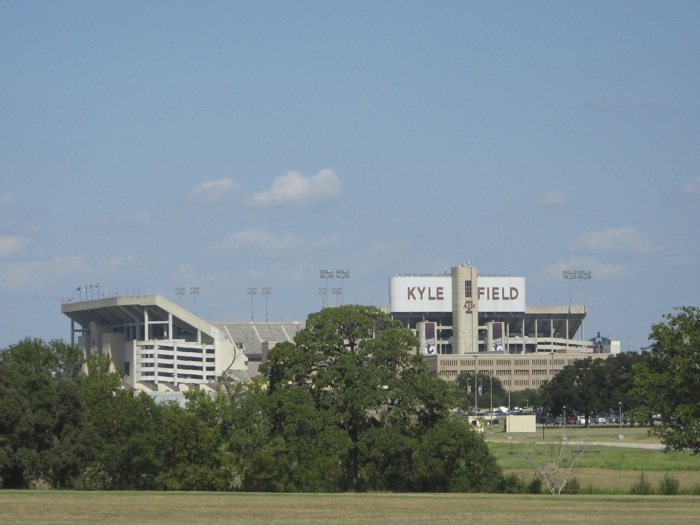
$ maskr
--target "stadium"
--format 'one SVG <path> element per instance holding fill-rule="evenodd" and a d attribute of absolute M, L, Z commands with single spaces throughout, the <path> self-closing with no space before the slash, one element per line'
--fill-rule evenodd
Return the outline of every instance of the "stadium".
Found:
<path fill-rule="evenodd" d="M 388 312 L 416 334 L 421 352 L 432 372 L 448 381 L 454 381 L 460 373 L 483 374 L 498 378 L 506 390 L 512 391 L 538 387 L 567 365 L 585 357 L 604 358 L 620 351 L 619 343 L 597 336 L 587 341 L 584 336 L 586 306 L 527 306 L 524 277 L 480 276 L 475 265 L 453 267 L 450 274 L 399 275 L 390 279 Z M 243 382 L 254 377 L 268 350 L 280 342 L 291 341 L 304 326 L 304 322 L 208 322 L 160 295 L 137 295 L 91 299 L 61 304 L 61 310 L 71 321 L 71 342 L 79 345 L 87 356 L 96 354 L 109 356 L 115 366 L 123 371 L 125 384 L 160 399 L 180 399 L 183 392 L 191 388 L 211 388 L 223 376 Z"/>
<path fill-rule="evenodd" d="M 420 349 L 433 373 L 446 380 L 454 381 L 462 371 L 474 376 L 478 373 L 498 378 L 506 390 L 513 391 L 539 387 L 569 364 L 584 358 L 605 358 L 620 351 L 620 343 L 597 335 L 591 339 L 585 339 L 585 319 L 587 311 L 585 305 L 551 306 L 527 306 L 525 277 L 479 275 L 476 266 L 461 265 L 444 274 L 420 274 L 400 275 L 390 279 L 390 310 L 392 317 L 400 320 L 417 334 Z"/>

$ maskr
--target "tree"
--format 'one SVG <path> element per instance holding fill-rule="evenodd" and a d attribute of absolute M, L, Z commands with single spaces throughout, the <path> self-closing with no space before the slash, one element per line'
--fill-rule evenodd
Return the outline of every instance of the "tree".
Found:
<path fill-rule="evenodd" d="M 570 444 L 565 435 L 555 442 L 544 444 L 519 444 L 515 453 L 523 457 L 536 474 L 538 480 L 542 482 L 551 494 L 558 495 L 562 493 L 575 477 L 576 468 L 584 455 L 587 443 L 583 441 L 576 441 Z"/>
<path fill-rule="evenodd" d="M 80 471 L 85 443 L 80 439 L 82 422 L 77 380 L 82 364 L 82 355 L 78 349 L 59 341 L 45 342 L 39 339 L 28 338 L 0 352 L 0 486 L 7 488 L 27 488 L 41 480 L 59 488 L 66 488 Z"/>
<path fill-rule="evenodd" d="M 629 409 L 634 403 L 630 393 L 632 385 L 633 366 L 644 359 L 643 355 L 634 353 L 610 355 L 607 359 L 598 359 L 586 358 L 569 365 L 541 387 L 543 403 L 548 409 L 557 414 L 561 414 L 566 406 L 567 411 L 575 411 L 586 416 L 587 421 L 596 413 L 606 413 L 610 410 L 617 409 L 621 403 Z"/>
<path fill-rule="evenodd" d="M 695 453 L 700 452 L 700 375 L 697 371 L 700 367 L 700 307 L 678 307 L 673 314 L 664 315 L 665 321 L 652 326 L 650 351 L 646 359 L 635 366 L 634 385 L 634 393 L 639 397 L 641 411 L 660 416 L 660 425 L 652 427 L 669 450 L 689 450 Z"/>
<path fill-rule="evenodd" d="M 474 374 L 466 372 L 461 372 L 455 381 L 457 404 L 466 409 L 471 409 L 474 405 L 476 399 L 480 410 L 489 409 L 492 401 L 494 408 L 501 406 L 508 406 L 508 393 L 503 387 L 499 378 L 490 376 L 482 373 L 477 373 L 476 378 L 477 391 L 474 390 L 475 386 Z M 481 390 L 479 394 L 479 386 Z"/>
<path fill-rule="evenodd" d="M 452 403 L 450 386 L 430 374 L 422 357 L 416 354 L 417 340 L 411 332 L 376 308 L 361 306 L 341 306 L 310 315 L 305 328 L 297 334 L 294 343 L 282 343 L 270 351 L 267 362 L 261 369 L 268 381 L 263 409 L 271 426 L 271 435 L 264 447 L 266 454 L 258 457 L 267 468 L 277 472 L 275 489 L 314 490 L 418 490 L 432 471 L 425 463 L 429 436 L 447 423 Z M 464 469 L 442 469 L 442 487 L 478 490 L 479 482 L 465 482 L 470 474 Z M 445 458 L 464 459 L 481 438 L 459 444 L 454 442 Z M 470 460 L 472 465 L 491 461 L 488 450 L 481 448 Z M 463 432 L 474 432 L 462 421 L 452 423 Z M 500 476 L 500 471 L 489 469 L 489 475 Z M 482 486 L 487 486 L 490 480 L 482 479 Z"/>

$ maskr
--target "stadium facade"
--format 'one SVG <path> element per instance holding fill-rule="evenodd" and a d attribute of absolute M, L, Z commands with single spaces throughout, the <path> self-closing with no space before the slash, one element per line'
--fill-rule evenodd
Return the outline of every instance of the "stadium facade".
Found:
<path fill-rule="evenodd" d="M 498 378 L 506 390 L 512 391 L 538 387 L 568 365 L 583 358 L 605 358 L 620 351 L 619 342 L 601 338 L 599 334 L 589 341 L 585 337 L 586 307 L 581 305 L 555 306 L 527 306 L 525 278 L 505 276 L 480 276 L 475 266 L 463 265 L 452 268 L 449 274 L 420 274 L 400 275 L 390 279 L 390 310 L 392 317 L 400 320 L 418 336 L 420 349 L 432 371 L 445 380 L 454 381 L 462 371 L 473 376 L 478 373 Z"/>
<path fill-rule="evenodd" d="M 478 373 L 498 378 L 507 391 L 538 387 L 568 365 L 585 357 L 604 358 L 619 351 L 619 343 L 599 336 L 589 340 L 584 338 L 585 306 L 527 306 L 524 277 L 480 276 L 473 265 L 453 267 L 450 274 L 399 275 L 390 279 L 388 312 L 417 334 L 420 350 L 434 374 L 448 381 L 454 381 L 462 371 L 473 376 Z M 289 341 L 306 325 L 302 322 L 208 322 L 158 294 L 102 298 L 61 304 L 61 312 L 71 319 L 71 341 L 82 347 L 86 355 L 97 354 L 109 356 L 114 366 L 122 370 L 127 385 L 162 399 L 182 399 L 181 392 L 193 387 L 210 387 L 223 376 L 243 381 L 253 377 L 268 350 L 280 342 Z"/>
<path fill-rule="evenodd" d="M 247 372 L 246 355 L 237 348 L 224 331 L 159 295 L 113 297 L 62 304 L 60 311 L 71 319 L 71 342 L 79 345 L 88 357 L 93 354 L 105 355 L 111 358 L 113 365 L 124 372 L 124 382 L 129 386 L 147 392 L 155 397 L 179 399 L 177 394 L 194 386 L 207 387 L 224 375 Z"/>

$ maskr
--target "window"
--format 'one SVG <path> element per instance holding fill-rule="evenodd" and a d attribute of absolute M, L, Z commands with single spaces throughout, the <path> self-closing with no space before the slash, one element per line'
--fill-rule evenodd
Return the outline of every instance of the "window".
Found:
<path fill-rule="evenodd" d="M 470 280 L 466 280 L 465 283 L 465 297 L 467 298 L 471 298 L 472 296 L 472 281 Z"/>

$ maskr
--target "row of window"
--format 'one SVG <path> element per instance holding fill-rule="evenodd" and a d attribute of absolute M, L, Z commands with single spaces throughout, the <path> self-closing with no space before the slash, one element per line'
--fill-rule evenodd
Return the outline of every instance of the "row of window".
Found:
<path fill-rule="evenodd" d="M 496 364 L 500 366 L 530 367 L 533 366 L 547 366 L 562 367 L 566 365 L 574 363 L 576 359 L 564 359 L 560 358 L 554 359 L 536 359 L 532 359 L 508 360 L 479 359 L 478 362 L 474 359 L 445 359 L 440 361 L 441 365 L 447 367 L 457 367 L 457 366 L 469 368 L 480 367 L 492 367 Z"/>

